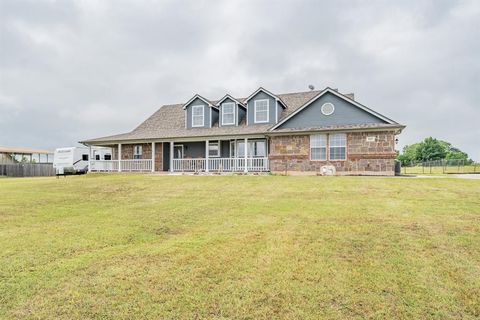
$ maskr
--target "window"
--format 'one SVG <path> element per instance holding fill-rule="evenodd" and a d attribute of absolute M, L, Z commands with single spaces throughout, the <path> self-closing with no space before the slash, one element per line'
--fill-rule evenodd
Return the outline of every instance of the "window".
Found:
<path fill-rule="evenodd" d="M 266 143 L 264 140 L 260 140 L 258 141 L 253 141 L 249 142 L 249 146 L 248 150 L 249 152 L 249 156 L 256 157 L 266 157 Z"/>
<path fill-rule="evenodd" d="M 105 154 L 104 156 L 104 160 L 111 160 L 112 159 L 111 154 Z"/>
<path fill-rule="evenodd" d="M 269 120 L 269 100 L 267 99 L 263 99 L 261 100 L 255 100 L 254 103 L 254 122 L 257 123 L 267 123 Z"/>
<path fill-rule="evenodd" d="M 88 154 L 82 154 L 82 161 L 88 161 Z"/>
<path fill-rule="evenodd" d="M 222 125 L 233 125 L 235 122 L 235 103 L 231 102 L 227 102 L 229 103 L 223 103 L 222 106 Z"/>
<path fill-rule="evenodd" d="M 247 147 L 247 156 L 250 157 L 266 157 L 267 155 L 266 141 L 264 140 L 256 140 L 250 141 L 249 139 Z M 245 151 L 244 147 L 245 145 L 244 141 L 238 141 L 237 144 L 237 149 L 236 151 L 237 157 L 242 158 L 245 156 Z"/>
<path fill-rule="evenodd" d="M 209 157 L 219 157 L 220 155 L 219 141 L 210 141 L 208 147 Z"/>
<path fill-rule="evenodd" d="M 136 159 L 141 159 L 142 157 L 142 146 L 140 145 L 135 145 L 134 147 L 134 151 L 133 158 Z"/>
<path fill-rule="evenodd" d="M 321 110 L 322 114 L 327 115 L 327 116 L 333 114 L 335 109 L 333 104 L 328 102 L 322 105 Z"/>
<path fill-rule="evenodd" d="M 313 160 L 321 160 L 325 161 L 327 158 L 327 135 L 325 134 L 320 134 L 316 135 L 311 135 L 310 138 L 310 159 Z"/>
<path fill-rule="evenodd" d="M 203 127 L 204 125 L 204 106 L 202 105 L 195 105 L 193 106 L 192 107 L 192 127 Z"/>
<path fill-rule="evenodd" d="M 329 136 L 329 140 L 330 154 L 329 156 L 330 160 L 345 160 L 346 158 L 346 134 L 342 133 L 337 133 L 339 134 L 330 134 Z"/>
<path fill-rule="evenodd" d="M 233 158 L 236 156 L 236 148 L 235 141 L 230 141 L 230 157 Z"/>

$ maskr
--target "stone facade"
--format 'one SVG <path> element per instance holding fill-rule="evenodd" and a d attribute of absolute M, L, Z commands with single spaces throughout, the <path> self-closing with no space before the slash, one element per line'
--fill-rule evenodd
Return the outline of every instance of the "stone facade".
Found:
<path fill-rule="evenodd" d="M 283 173 L 299 173 L 320 174 L 321 167 L 327 165 L 334 165 L 338 175 L 394 175 L 395 157 L 396 157 L 395 146 L 395 132 L 353 132 L 347 134 L 346 160 L 336 161 L 310 161 L 310 135 L 301 135 L 275 136 L 271 138 L 270 145 L 270 167 L 272 172 Z M 327 160 L 329 151 L 327 147 Z M 371 138 L 367 142 L 367 137 Z"/>
<path fill-rule="evenodd" d="M 142 155 L 141 159 L 146 159 L 151 160 L 152 156 L 152 143 L 138 143 L 136 144 L 122 144 L 121 148 L 121 152 L 122 160 L 130 160 L 135 158 L 133 157 L 134 151 L 134 146 L 138 145 L 142 145 Z M 155 171 L 163 171 L 163 147 L 162 143 L 155 143 Z M 118 145 L 111 145 L 112 151 L 112 160 L 118 160 Z"/>

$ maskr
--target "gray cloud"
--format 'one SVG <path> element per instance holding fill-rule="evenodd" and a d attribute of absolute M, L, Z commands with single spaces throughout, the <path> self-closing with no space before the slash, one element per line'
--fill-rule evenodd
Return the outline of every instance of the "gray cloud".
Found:
<path fill-rule="evenodd" d="M 246 96 L 261 85 L 276 93 L 305 90 L 310 82 L 320 89 L 326 86 L 338 87 L 342 92 L 354 92 L 359 101 L 408 126 L 400 138 L 400 147 L 428 136 L 434 136 L 451 142 L 479 160 L 480 114 L 479 92 L 480 72 L 480 3 L 476 1 L 378 1 L 366 3 L 361 1 L 143 1 L 39 1 L 0 0 L 0 144 L 50 148 L 75 144 L 78 140 L 128 131 L 136 126 L 163 104 L 186 101 L 197 92 L 213 99 L 221 97 L 227 92 L 237 96 Z"/>

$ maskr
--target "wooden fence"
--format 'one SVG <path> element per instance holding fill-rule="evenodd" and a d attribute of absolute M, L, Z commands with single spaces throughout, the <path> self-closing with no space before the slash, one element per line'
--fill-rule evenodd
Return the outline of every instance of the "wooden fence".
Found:
<path fill-rule="evenodd" d="M 55 170 L 52 163 L 17 163 L 15 164 L 0 164 L 0 176 L 19 177 L 45 176 L 55 176 Z"/>

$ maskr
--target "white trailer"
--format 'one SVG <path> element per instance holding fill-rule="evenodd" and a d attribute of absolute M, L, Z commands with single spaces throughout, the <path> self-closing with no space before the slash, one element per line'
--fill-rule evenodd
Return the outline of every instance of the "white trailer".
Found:
<path fill-rule="evenodd" d="M 56 170 L 56 174 L 80 174 L 88 172 L 89 168 L 89 159 L 96 160 L 111 160 L 112 156 L 112 152 L 111 148 L 99 147 L 91 147 L 92 154 L 89 154 L 89 148 L 85 147 L 66 147 L 64 148 L 57 148 L 54 153 L 54 159 L 53 166 Z"/>

